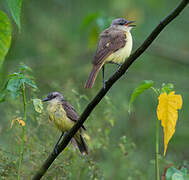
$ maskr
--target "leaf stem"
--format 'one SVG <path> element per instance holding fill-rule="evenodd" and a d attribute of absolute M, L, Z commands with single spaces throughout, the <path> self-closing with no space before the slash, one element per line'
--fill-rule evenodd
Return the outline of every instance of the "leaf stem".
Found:
<path fill-rule="evenodd" d="M 157 89 L 152 86 L 151 88 L 155 93 L 158 97 L 160 93 L 159 93 L 158 89 Z"/>
<path fill-rule="evenodd" d="M 160 120 L 156 119 L 156 131 L 155 140 L 156 144 L 155 153 L 155 168 L 156 180 L 160 180 L 159 171 L 159 158 L 158 160 L 159 156 L 158 158 L 159 154 L 159 121 Z"/>
<path fill-rule="evenodd" d="M 22 163 L 23 157 L 24 143 L 25 127 L 26 126 L 22 126 L 22 133 L 21 138 L 22 136 L 22 141 L 20 145 L 19 159 L 18 174 L 17 179 L 20 180 L 21 170 Z M 24 123 L 26 120 L 26 103 L 27 105 L 26 100 L 25 89 L 25 85 L 23 82 L 21 90 L 22 92 L 23 103 L 24 109 Z"/>

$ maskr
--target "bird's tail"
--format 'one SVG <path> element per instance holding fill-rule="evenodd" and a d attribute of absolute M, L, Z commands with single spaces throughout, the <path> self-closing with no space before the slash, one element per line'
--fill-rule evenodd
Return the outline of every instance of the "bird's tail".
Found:
<path fill-rule="evenodd" d="M 72 142 L 75 146 L 75 143 L 81 153 L 83 154 L 87 154 L 88 155 L 89 154 L 89 150 L 87 145 L 82 136 L 80 134 L 78 137 L 77 135 L 77 139 L 75 136 L 72 140 Z"/>
<path fill-rule="evenodd" d="M 92 88 L 96 79 L 96 78 L 101 66 L 97 65 L 99 66 L 95 65 L 94 65 L 92 70 L 89 76 L 87 81 L 86 82 L 84 87 L 87 88 Z"/>

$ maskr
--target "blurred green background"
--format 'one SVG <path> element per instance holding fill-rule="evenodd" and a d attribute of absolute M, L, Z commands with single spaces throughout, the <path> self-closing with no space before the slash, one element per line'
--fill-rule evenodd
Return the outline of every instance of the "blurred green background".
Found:
<path fill-rule="evenodd" d="M 48 119 L 45 111 L 41 114 L 36 113 L 32 105 L 31 98 L 43 98 L 51 91 L 59 91 L 75 106 L 79 114 L 83 111 L 87 104 L 96 94 L 102 86 L 101 72 L 96 80 L 94 88 L 89 90 L 84 89 L 84 84 L 92 67 L 91 63 L 96 47 L 98 34 L 110 24 L 113 18 L 122 17 L 131 20 L 136 20 L 137 27 L 132 32 L 134 44 L 133 51 L 140 45 L 158 23 L 175 8 L 179 0 L 163 1 L 165 0 L 154 1 L 148 0 L 144 1 L 136 0 L 95 0 L 82 0 L 78 1 L 68 0 L 40 0 L 36 1 L 23 1 L 21 21 L 22 29 L 20 34 L 14 22 L 12 44 L 3 66 L 2 83 L 7 79 L 8 74 L 18 70 L 19 63 L 23 62 L 33 69 L 33 75 L 39 91 L 27 91 L 28 108 L 22 175 L 22 179 L 30 179 L 51 152 L 56 141 L 60 134 Z M 161 87 L 161 83 L 174 83 L 176 92 L 183 96 L 183 107 L 180 112 L 175 134 L 169 143 L 166 157 L 160 157 L 161 174 L 167 165 L 172 164 L 176 166 L 186 164 L 189 158 L 188 129 L 189 87 L 188 81 L 189 71 L 189 6 L 182 13 L 162 31 L 152 45 L 130 68 L 127 74 L 122 77 L 112 88 L 92 113 L 86 122 L 87 130 L 87 140 L 90 150 L 90 155 L 86 157 L 81 156 L 71 145 L 57 158 L 43 178 L 51 180 L 62 179 L 76 179 L 80 180 L 96 179 L 142 180 L 154 179 L 155 133 L 157 98 L 152 91 L 148 91 L 138 97 L 134 104 L 132 114 L 128 114 L 128 102 L 134 88 L 143 80 L 153 80 L 156 87 Z M 17 173 L 18 149 L 21 139 L 21 127 L 17 125 L 10 129 L 11 119 L 24 116 L 21 98 L 15 101 L 9 100 L 0 104 L 1 113 L 0 120 L 0 174 L 2 179 L 15 179 Z M 116 69 L 116 65 L 106 65 L 106 80 Z M 163 132 L 161 127 L 161 135 L 160 152 L 163 153 Z M 1 1 L 1 9 L 7 11 L 6 5 Z"/>

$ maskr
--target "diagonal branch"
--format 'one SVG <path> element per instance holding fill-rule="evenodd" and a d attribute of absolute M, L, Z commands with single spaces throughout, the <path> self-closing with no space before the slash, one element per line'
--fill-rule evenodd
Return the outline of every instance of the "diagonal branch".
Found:
<path fill-rule="evenodd" d="M 70 131 L 64 137 L 57 149 L 58 154 L 56 155 L 52 152 L 38 171 L 33 178 L 33 180 L 39 180 L 45 173 L 56 158 L 66 147 L 76 132 L 77 132 L 93 110 L 98 104 L 102 99 L 117 80 L 122 76 L 123 76 L 128 69 L 132 64 L 150 45 L 165 27 L 167 25 L 175 18 L 179 15 L 179 14 L 186 6 L 189 2 L 189 0 L 182 0 L 178 6 L 165 18 L 161 21 L 144 42 L 125 62 L 121 67 L 118 72 L 117 72 L 106 82 L 106 86 L 104 90 L 103 87 L 97 94 L 94 98 L 87 106 L 81 115 L 78 121 Z"/>

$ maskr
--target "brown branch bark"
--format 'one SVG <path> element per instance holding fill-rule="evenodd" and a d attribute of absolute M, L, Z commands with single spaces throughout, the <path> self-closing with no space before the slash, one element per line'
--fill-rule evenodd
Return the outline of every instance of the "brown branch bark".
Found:
<path fill-rule="evenodd" d="M 109 90 L 116 81 L 122 76 L 123 76 L 128 69 L 135 60 L 145 51 L 160 33 L 166 25 L 170 23 L 174 18 L 178 16 L 180 12 L 184 9 L 189 2 L 189 0 L 182 0 L 178 6 L 165 18 L 161 21 L 148 37 L 146 39 L 142 45 L 129 57 L 121 67 L 118 72 L 115 73 L 106 83 L 106 88 L 104 89 L 102 88 L 97 94 L 94 98 L 87 106 L 81 115 L 78 121 L 70 131 L 66 134 L 61 142 L 57 148 L 58 154 L 56 155 L 52 152 L 43 164 L 39 170 L 34 176 L 32 179 L 35 180 L 39 180 L 45 173 L 56 158 L 65 148 L 67 146 L 71 139 L 74 135 L 80 128 L 85 121 L 93 110 L 98 104 Z"/>

